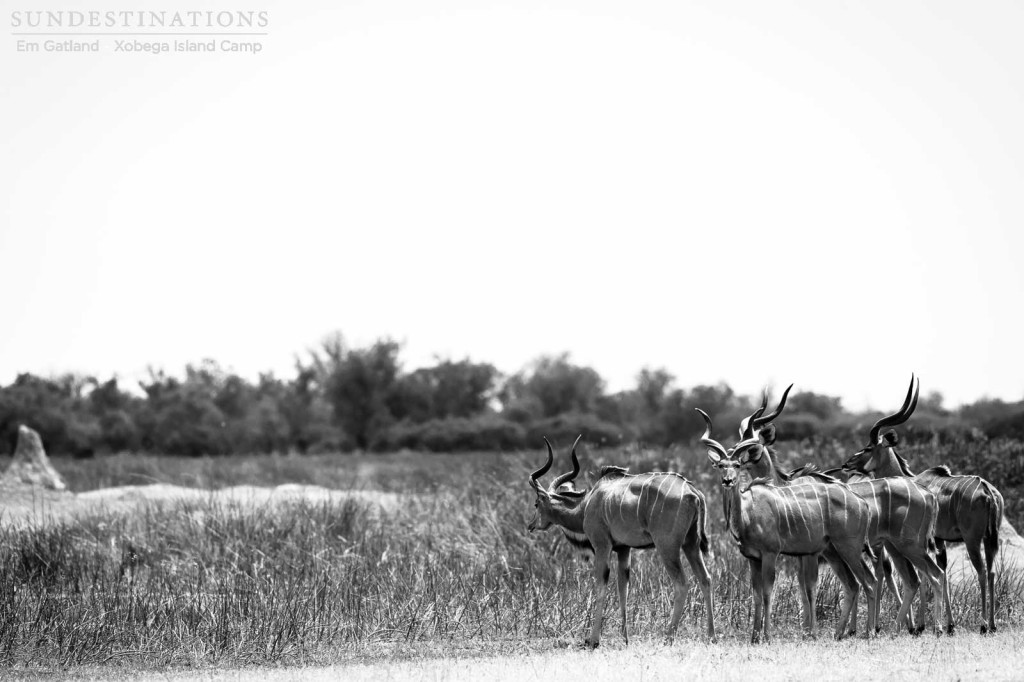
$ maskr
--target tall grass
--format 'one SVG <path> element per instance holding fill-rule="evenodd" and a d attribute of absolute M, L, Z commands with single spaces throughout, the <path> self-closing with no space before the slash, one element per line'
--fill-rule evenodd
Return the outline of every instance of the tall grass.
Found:
<path fill-rule="evenodd" d="M 593 600 L 589 566 L 573 555 L 556 533 L 530 535 L 525 531 L 533 496 L 525 481 L 536 456 L 496 456 L 357 458 L 264 458 L 250 461 L 232 478 L 228 460 L 154 461 L 147 477 L 214 487 L 219 483 L 339 482 L 351 486 L 399 491 L 399 508 L 380 509 L 365 501 L 252 505 L 217 502 L 146 503 L 129 515 L 92 514 L 54 525 L 0 528 L 0 665 L 123 664 L 153 666 L 211 663 L 245 664 L 329 658 L 354 647 L 385 641 L 450 642 L 508 640 L 579 641 L 584 637 Z M 590 455 L 593 466 L 606 459 L 630 464 L 637 470 L 678 468 L 696 480 L 708 496 L 712 568 L 716 597 L 716 623 L 724 636 L 748 636 L 751 606 L 747 565 L 723 529 L 720 493 L 706 466 L 678 466 L 696 458 L 692 451 L 632 451 Z M 627 619 L 633 633 L 662 633 L 669 618 L 671 587 L 653 552 L 636 554 Z M 125 470 L 146 460 L 114 459 L 79 477 L 71 462 L 58 462 L 74 489 L 86 489 L 95 482 L 136 483 Z M 800 608 L 792 573 L 786 572 L 776 585 L 775 624 L 780 633 L 799 634 Z M 1022 575 L 1005 571 L 998 579 L 998 621 L 1018 624 L 1024 604 Z M 954 591 L 954 616 L 973 623 L 978 601 L 976 584 L 970 579 Z M 698 590 L 693 586 L 679 637 L 702 637 L 704 613 Z M 830 574 L 824 579 L 819 608 L 823 636 L 833 624 L 840 595 Z M 612 597 L 604 637 L 617 638 L 618 612 Z M 884 623 L 892 631 L 890 603 Z M 179 480 L 165 473 L 177 466 Z"/>

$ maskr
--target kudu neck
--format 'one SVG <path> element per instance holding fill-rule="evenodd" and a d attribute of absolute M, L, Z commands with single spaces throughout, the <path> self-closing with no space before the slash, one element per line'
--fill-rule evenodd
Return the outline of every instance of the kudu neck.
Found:
<path fill-rule="evenodd" d="M 785 485 L 789 482 L 782 477 L 774 463 L 769 450 L 766 446 L 762 451 L 761 457 L 751 465 L 748 471 L 753 479 L 766 478 L 774 485 L 779 486 Z"/>
<path fill-rule="evenodd" d="M 551 515 L 553 522 L 557 525 L 573 532 L 582 533 L 584 526 L 584 504 L 585 498 L 568 502 L 563 499 L 553 499 L 551 507 Z"/>
<path fill-rule="evenodd" d="M 737 480 L 730 488 L 723 488 L 723 505 L 728 529 L 733 536 L 737 538 L 742 527 L 742 490 L 747 486 Z"/>
<path fill-rule="evenodd" d="M 906 461 L 891 447 L 886 447 L 876 456 L 878 464 L 872 473 L 875 478 L 898 477 L 903 476 L 914 477 L 913 473 L 909 468 Z"/>

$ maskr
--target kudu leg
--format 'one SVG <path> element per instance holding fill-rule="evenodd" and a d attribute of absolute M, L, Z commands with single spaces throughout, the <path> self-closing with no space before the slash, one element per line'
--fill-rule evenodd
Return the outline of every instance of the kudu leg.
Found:
<path fill-rule="evenodd" d="M 754 610 L 753 627 L 751 637 L 751 644 L 758 643 L 761 637 L 761 633 L 763 626 L 763 604 L 762 595 L 763 591 L 762 570 L 762 562 L 758 559 L 748 559 L 750 570 L 753 602 Z"/>
<path fill-rule="evenodd" d="M 682 548 L 704 597 L 707 619 L 707 629 L 708 637 L 712 642 L 716 641 L 714 622 L 714 599 L 710 573 L 705 563 L 703 554 L 697 545 L 688 545 Z"/>
<path fill-rule="evenodd" d="M 804 638 L 817 639 L 816 605 L 817 587 L 819 575 L 818 556 L 803 556 L 798 559 L 798 579 L 803 610 L 803 618 Z"/>
<path fill-rule="evenodd" d="M 666 636 L 669 641 L 673 638 L 682 615 L 688 591 L 687 579 L 682 567 L 679 546 L 658 548 L 663 563 L 674 586 L 674 594 L 673 609 Z"/>
<path fill-rule="evenodd" d="M 884 581 L 878 580 L 873 598 L 869 601 L 870 617 L 875 621 L 875 633 L 879 632 L 880 628 L 879 620 L 880 614 L 881 600 L 884 590 Z M 883 575 L 884 571 L 885 565 L 889 560 L 884 549 L 878 548 L 873 566 L 873 570 L 876 577 Z"/>
<path fill-rule="evenodd" d="M 999 542 L 998 535 L 991 535 L 987 534 L 984 538 L 984 544 L 986 557 L 987 573 L 989 593 L 989 632 L 996 632 L 995 618 L 995 564 L 999 548 Z"/>
<path fill-rule="evenodd" d="M 986 634 L 987 630 L 987 597 L 988 593 L 987 588 L 987 571 L 984 560 L 981 554 L 981 545 L 967 542 L 966 545 L 968 555 L 977 575 L 980 591 L 981 622 L 980 627 L 981 634 Z"/>
<path fill-rule="evenodd" d="M 898 610 L 903 607 L 903 599 L 901 596 L 902 592 L 898 587 L 895 581 L 893 560 L 887 554 L 883 561 L 883 571 L 885 584 L 893 594 Z M 909 623 L 908 627 L 913 629 L 913 623 L 912 614 L 908 614 Z M 878 584 L 878 592 L 882 593 L 882 584 L 880 580 Z M 881 602 L 881 594 L 879 594 L 878 601 Z M 904 574 L 900 573 L 901 577 Z"/>
<path fill-rule="evenodd" d="M 596 648 L 599 644 L 608 589 L 610 548 L 599 549 L 595 547 L 594 562 L 595 594 L 591 633 L 588 639 L 584 642 L 585 646 Z"/>
<path fill-rule="evenodd" d="M 850 567 L 865 592 L 868 604 L 873 603 L 877 587 L 877 579 L 873 568 L 864 558 L 862 553 L 858 551 L 849 557 L 852 562 Z M 872 609 L 868 611 L 865 638 L 872 638 L 876 633 L 877 627 L 876 612 Z"/>
<path fill-rule="evenodd" d="M 948 581 L 948 558 L 944 541 L 935 537 L 936 553 L 936 562 L 943 574 L 942 587 L 942 596 L 944 607 L 946 611 L 946 630 L 947 634 L 953 634 L 955 627 L 952 618 L 952 612 Z M 934 595 L 937 600 L 939 595 Z"/>
<path fill-rule="evenodd" d="M 772 597 L 776 574 L 777 556 L 765 555 L 762 559 L 762 593 L 764 606 L 763 619 L 763 639 L 765 643 L 770 643 L 772 603 Z"/>
<path fill-rule="evenodd" d="M 835 632 L 835 640 L 841 640 L 844 636 L 849 617 L 855 606 L 859 595 L 859 586 L 856 576 L 847 563 L 832 545 L 831 546 L 821 554 L 828 562 L 844 590 L 844 598 Z"/>
<path fill-rule="evenodd" d="M 903 593 L 902 598 L 899 602 L 899 609 L 896 621 L 898 626 L 905 623 L 910 634 L 919 634 L 919 630 L 915 629 L 912 614 L 912 608 L 913 600 L 921 583 L 915 569 L 919 565 L 917 559 L 914 555 L 916 548 L 888 546 L 888 550 L 892 557 L 892 561 L 901 578 L 903 585 Z"/>
<path fill-rule="evenodd" d="M 630 548 L 626 548 L 616 550 L 617 560 L 617 584 L 622 622 L 621 626 L 623 639 L 626 644 L 628 644 L 627 620 L 627 603 L 630 572 Z"/>
<path fill-rule="evenodd" d="M 933 627 L 936 634 L 941 634 L 942 628 L 941 613 L 942 609 L 940 595 L 944 588 L 945 574 L 927 552 L 920 555 L 908 557 L 922 577 L 922 584 L 925 588 L 922 592 L 922 608 L 927 598 L 926 593 L 930 592 L 933 598 Z M 919 628 L 914 632 L 918 633 L 923 632 L 926 627 L 923 609 L 920 615 Z"/>

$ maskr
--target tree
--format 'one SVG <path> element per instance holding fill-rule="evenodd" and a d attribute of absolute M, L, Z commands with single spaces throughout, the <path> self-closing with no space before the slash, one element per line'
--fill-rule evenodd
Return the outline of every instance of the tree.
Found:
<path fill-rule="evenodd" d="M 499 373 L 493 365 L 482 363 L 474 363 L 467 359 L 457 362 L 446 360 L 440 361 L 435 366 L 418 369 L 399 378 L 391 405 L 391 411 L 397 419 L 409 419 L 415 422 L 452 417 L 469 417 L 485 412 L 494 396 L 495 386 Z"/>
<path fill-rule="evenodd" d="M 526 370 L 511 377 L 501 391 L 500 398 L 504 410 L 521 417 L 526 416 L 547 418 L 572 412 L 584 413 L 593 412 L 604 391 L 604 381 L 593 368 L 572 364 L 567 353 L 556 356 L 543 356 L 534 361 Z"/>
<path fill-rule="evenodd" d="M 398 358 L 400 349 L 399 343 L 389 339 L 381 339 L 366 349 L 341 349 L 337 356 L 331 358 L 332 367 L 326 380 L 325 394 L 332 407 L 336 421 L 353 440 L 359 448 L 368 449 L 375 437 L 395 420 L 389 408 L 400 370 Z"/>

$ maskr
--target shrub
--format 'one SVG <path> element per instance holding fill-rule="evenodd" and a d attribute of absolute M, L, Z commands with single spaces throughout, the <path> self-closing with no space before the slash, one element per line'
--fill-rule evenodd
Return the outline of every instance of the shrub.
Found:
<path fill-rule="evenodd" d="M 489 450 L 510 450 L 523 448 L 526 441 L 524 427 L 493 414 L 475 417 L 436 419 L 416 424 L 408 422 L 402 422 L 391 426 L 373 446 L 378 450 L 414 449 L 435 452 L 459 452 Z"/>

